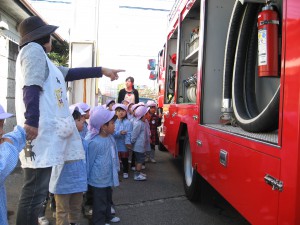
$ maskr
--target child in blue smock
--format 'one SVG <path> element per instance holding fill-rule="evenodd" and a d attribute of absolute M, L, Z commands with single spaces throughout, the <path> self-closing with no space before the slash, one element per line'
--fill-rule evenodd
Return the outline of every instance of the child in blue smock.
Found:
<path fill-rule="evenodd" d="M 126 179 L 128 178 L 128 172 L 129 164 L 128 166 L 129 149 L 131 149 L 131 142 L 130 138 L 132 129 L 132 125 L 130 121 L 127 118 L 127 107 L 123 104 L 118 104 L 120 103 L 113 105 L 113 111 L 114 109 L 117 117 L 117 119 L 115 122 L 115 131 L 113 135 L 115 139 L 117 145 L 117 149 L 119 154 L 119 159 L 120 157 L 122 162 L 123 168 L 123 178 Z"/>
<path fill-rule="evenodd" d="M 90 116 L 89 111 L 90 113 L 90 106 L 87 104 L 83 102 L 79 102 L 81 103 L 77 103 L 76 106 L 78 106 L 85 114 L 83 116 L 85 120 L 84 121 L 84 126 L 82 130 L 82 131 L 79 132 L 81 137 L 84 138 L 85 138 L 86 135 L 88 130 L 88 125 L 87 120 L 88 120 Z"/>
<path fill-rule="evenodd" d="M 52 170 L 49 187 L 49 191 L 54 194 L 56 205 L 56 225 L 71 224 L 79 224 L 81 217 L 81 210 L 83 198 L 83 194 L 87 189 L 87 167 L 86 160 L 79 160 L 75 161 L 66 162 L 62 165 L 52 167 Z M 84 112 L 78 107 L 72 104 L 69 109 L 75 121 L 76 126 L 79 132 L 83 129 L 85 119 L 83 118 Z M 83 146 L 85 151 L 87 151 L 88 142 L 86 140 L 82 139 Z"/>
<path fill-rule="evenodd" d="M 87 160 L 89 165 L 88 182 L 92 189 L 93 193 L 93 204 L 92 223 L 95 225 L 103 225 L 112 222 L 119 222 L 120 218 L 112 216 L 111 212 L 112 192 L 112 187 L 119 186 L 119 180 L 118 176 L 119 166 L 119 161 L 116 143 L 112 134 L 114 133 L 116 116 L 114 111 L 109 111 L 101 106 L 97 106 L 92 109 L 90 114 L 89 129 L 86 139 L 90 141 Z"/>
<path fill-rule="evenodd" d="M 149 120 L 150 115 L 148 111 L 150 109 L 144 106 L 139 106 L 139 107 L 135 109 L 135 115 L 136 119 L 133 124 L 133 129 L 131 135 L 131 141 L 133 145 L 133 149 L 135 157 L 135 171 L 134 180 L 139 181 L 143 181 L 147 179 L 146 174 L 142 173 L 141 171 L 142 167 L 145 162 L 145 153 L 148 148 L 149 145 L 150 147 L 150 139 L 149 134 L 147 131 L 146 122 L 147 118 Z"/>
<path fill-rule="evenodd" d="M 131 121 L 134 116 L 133 114 L 132 107 L 134 104 L 135 103 L 129 103 L 127 106 L 127 119 Z"/>
<path fill-rule="evenodd" d="M 6 119 L 12 116 L 12 114 L 6 113 L 0 104 L 0 225 L 8 225 L 7 216 L 7 209 L 6 207 L 7 203 L 5 187 L 5 181 L 6 179 L 16 166 L 18 161 L 19 156 L 19 152 L 23 149 L 25 145 L 26 137 L 24 129 L 20 126 L 16 126 L 12 132 L 5 134 L 3 128 L 5 119 Z"/>
<path fill-rule="evenodd" d="M 108 99 L 106 102 L 106 108 L 111 111 L 113 111 L 113 109 L 112 108 L 115 103 L 115 100 L 111 99 Z"/>

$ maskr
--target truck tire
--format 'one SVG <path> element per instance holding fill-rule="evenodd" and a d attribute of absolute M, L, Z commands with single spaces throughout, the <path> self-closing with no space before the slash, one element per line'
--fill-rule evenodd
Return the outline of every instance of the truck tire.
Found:
<path fill-rule="evenodd" d="M 200 200 L 201 188 L 201 178 L 197 171 L 192 167 L 192 157 L 189 140 L 188 137 L 185 140 L 184 146 L 183 165 L 183 170 L 184 174 L 183 179 L 185 193 L 187 197 L 190 201 L 198 201 Z"/>

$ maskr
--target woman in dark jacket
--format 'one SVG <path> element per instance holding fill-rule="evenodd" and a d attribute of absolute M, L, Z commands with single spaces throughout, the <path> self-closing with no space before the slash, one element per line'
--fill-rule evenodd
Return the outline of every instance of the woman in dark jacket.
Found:
<path fill-rule="evenodd" d="M 124 99 L 127 100 L 129 102 L 131 102 L 137 104 L 139 101 L 139 95 L 138 91 L 134 88 L 134 78 L 132 77 L 127 77 L 126 80 L 126 84 L 125 82 L 126 87 L 120 90 L 119 93 L 117 102 L 121 104 Z"/>

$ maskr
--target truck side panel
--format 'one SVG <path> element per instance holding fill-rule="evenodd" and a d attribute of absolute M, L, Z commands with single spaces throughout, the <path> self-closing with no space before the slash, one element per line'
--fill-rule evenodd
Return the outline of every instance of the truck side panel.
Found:
<path fill-rule="evenodd" d="M 197 140 L 201 140 L 202 146 L 196 146 L 196 150 L 193 156 L 197 165 L 198 172 L 236 208 L 253 224 L 276 224 L 278 212 L 278 202 L 279 192 L 271 190 L 273 188 L 265 183 L 264 178 L 267 174 L 278 178 L 280 175 L 280 159 L 255 151 L 251 149 L 217 137 L 213 135 L 203 132 L 200 125 L 197 134 Z M 220 155 L 225 152 L 227 156 L 226 166 L 222 164 Z"/>

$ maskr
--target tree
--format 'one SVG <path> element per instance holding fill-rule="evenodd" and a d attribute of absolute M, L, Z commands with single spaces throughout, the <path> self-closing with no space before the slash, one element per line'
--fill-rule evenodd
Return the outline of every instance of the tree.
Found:
<path fill-rule="evenodd" d="M 63 44 L 59 44 L 56 40 L 53 40 L 52 43 L 52 50 L 48 55 L 50 59 L 55 65 L 59 66 L 63 66 L 68 67 L 69 59 L 69 43 L 65 41 L 63 41 Z"/>

